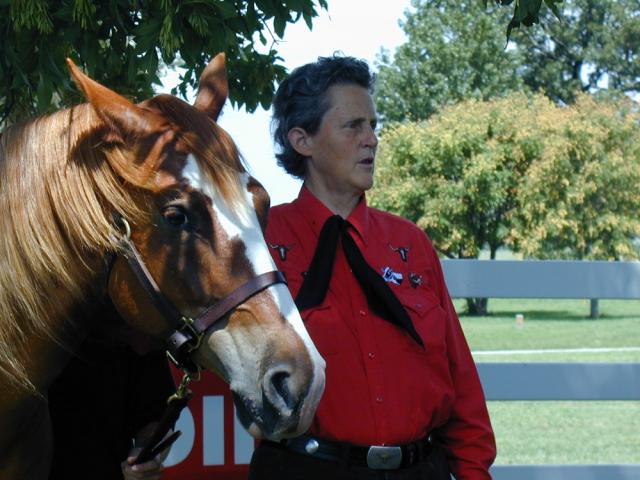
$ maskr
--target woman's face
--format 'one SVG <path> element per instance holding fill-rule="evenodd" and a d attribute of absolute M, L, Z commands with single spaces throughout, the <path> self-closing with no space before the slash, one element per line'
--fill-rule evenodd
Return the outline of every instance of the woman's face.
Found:
<path fill-rule="evenodd" d="M 324 190 L 332 194 L 354 194 L 359 195 L 373 186 L 374 163 L 378 140 L 375 131 L 377 117 L 374 105 L 368 90 L 358 85 L 333 85 L 328 91 L 329 108 L 323 116 L 318 132 L 307 137 L 308 155 L 306 181 L 316 185 L 321 185 Z"/>

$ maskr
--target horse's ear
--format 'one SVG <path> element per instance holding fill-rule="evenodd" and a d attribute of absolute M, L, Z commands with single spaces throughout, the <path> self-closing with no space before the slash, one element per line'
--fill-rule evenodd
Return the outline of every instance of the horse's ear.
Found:
<path fill-rule="evenodd" d="M 160 118 L 142 109 L 127 99 L 90 78 L 86 75 L 75 65 L 71 59 L 67 58 L 67 63 L 75 83 L 85 96 L 103 122 L 109 127 L 110 133 L 115 135 L 121 141 L 133 134 L 142 134 L 154 132 L 159 130 L 162 122 Z"/>
<path fill-rule="evenodd" d="M 194 105 L 198 109 L 202 111 L 215 121 L 218 117 L 228 96 L 228 83 L 225 62 L 225 53 L 220 53 L 213 58 L 205 68 L 200 78 L 198 93 Z"/>
<path fill-rule="evenodd" d="M 162 151 L 165 145 L 173 138 L 174 132 L 166 128 L 167 124 L 162 117 L 142 108 L 85 75 L 71 60 L 66 59 L 73 78 L 78 87 L 84 94 L 100 118 L 108 128 L 105 139 L 124 143 L 132 136 L 142 137 L 148 135 L 159 134 L 151 148 L 141 158 L 117 157 L 111 157 L 111 165 L 121 177 L 135 185 L 151 188 L 161 188 L 162 181 L 174 182 L 170 175 L 159 175 L 158 167 L 162 158 Z"/>

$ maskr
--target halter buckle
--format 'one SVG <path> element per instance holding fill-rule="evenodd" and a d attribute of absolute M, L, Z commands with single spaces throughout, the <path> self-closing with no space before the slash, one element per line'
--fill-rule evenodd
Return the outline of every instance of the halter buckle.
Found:
<path fill-rule="evenodd" d="M 177 329 L 185 333 L 190 339 L 187 343 L 187 351 L 192 352 L 200 347 L 204 336 L 204 332 L 200 331 L 195 327 L 194 320 L 189 317 L 182 316 L 180 319 L 180 324 Z M 191 342 L 195 339 L 195 344 Z"/>

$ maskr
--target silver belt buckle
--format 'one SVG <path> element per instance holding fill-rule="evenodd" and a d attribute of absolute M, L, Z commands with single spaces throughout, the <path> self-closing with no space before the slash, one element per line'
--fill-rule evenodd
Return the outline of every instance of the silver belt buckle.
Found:
<path fill-rule="evenodd" d="M 402 460 L 402 451 L 400 446 L 371 446 L 367 453 L 367 466 L 372 469 L 385 470 L 392 470 L 397 469 L 400 467 Z"/>

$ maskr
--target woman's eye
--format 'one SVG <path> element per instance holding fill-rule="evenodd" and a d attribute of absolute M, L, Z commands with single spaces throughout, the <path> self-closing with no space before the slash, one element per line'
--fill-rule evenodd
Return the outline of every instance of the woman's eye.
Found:
<path fill-rule="evenodd" d="M 189 219 L 186 211 L 180 207 L 172 206 L 166 208 L 163 213 L 166 222 L 170 225 L 174 227 L 185 227 L 189 225 Z"/>

